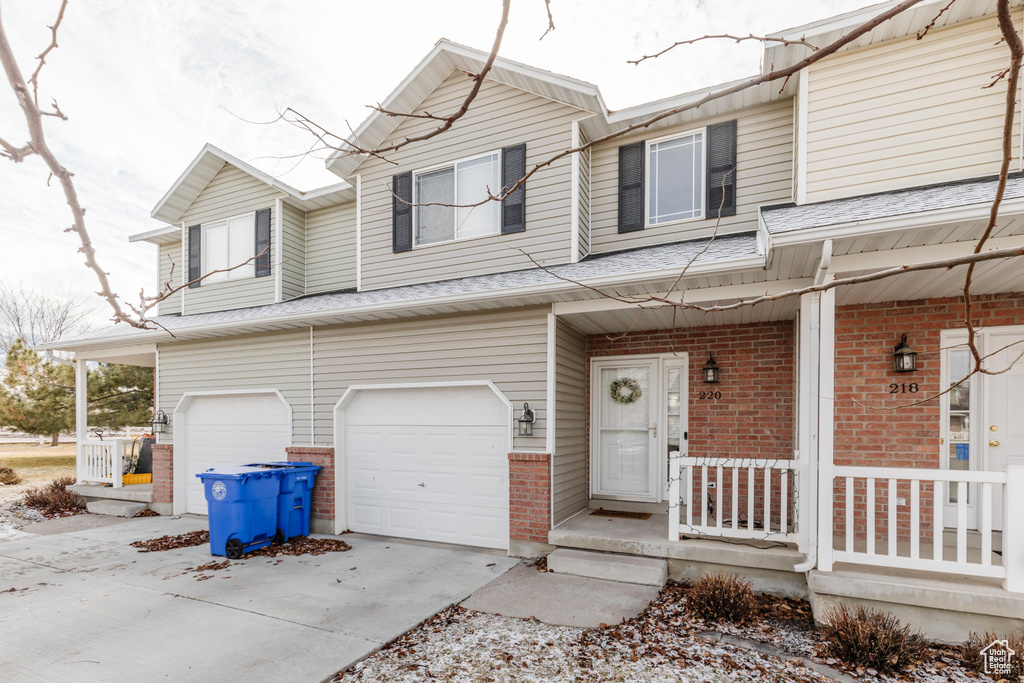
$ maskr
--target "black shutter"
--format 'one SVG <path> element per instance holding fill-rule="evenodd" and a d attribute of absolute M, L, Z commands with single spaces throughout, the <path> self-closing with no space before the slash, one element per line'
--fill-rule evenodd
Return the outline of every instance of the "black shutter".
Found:
<path fill-rule="evenodd" d="M 717 218 L 721 216 L 736 215 L 736 148 L 737 120 L 733 120 L 713 125 L 707 127 L 707 155 L 706 192 L 707 204 L 705 213 L 707 218 Z"/>
<path fill-rule="evenodd" d="M 255 264 L 256 277 L 269 276 L 271 272 L 271 251 L 270 247 L 271 223 L 271 208 L 256 211 L 255 218 Z M 233 267 L 238 264 L 228 264 Z"/>
<path fill-rule="evenodd" d="M 412 172 L 402 173 L 392 177 L 392 189 L 393 195 L 392 206 L 393 228 L 393 253 L 405 252 L 412 249 L 412 200 Z"/>
<path fill-rule="evenodd" d="M 618 233 L 624 233 L 643 230 L 645 214 L 644 208 L 645 194 L 645 143 L 642 141 L 637 143 L 619 147 L 619 184 L 618 207 Z"/>
<path fill-rule="evenodd" d="M 501 234 L 507 234 L 525 231 L 525 182 L 506 197 L 502 204 L 502 215 Z M 526 174 L 526 145 L 524 143 L 503 148 L 501 157 L 502 169 L 502 182 L 503 190 L 511 187 Z"/>
<path fill-rule="evenodd" d="M 201 225 L 197 225 L 188 227 L 188 280 L 190 288 L 198 287 L 201 283 L 198 281 L 201 276 Z"/>

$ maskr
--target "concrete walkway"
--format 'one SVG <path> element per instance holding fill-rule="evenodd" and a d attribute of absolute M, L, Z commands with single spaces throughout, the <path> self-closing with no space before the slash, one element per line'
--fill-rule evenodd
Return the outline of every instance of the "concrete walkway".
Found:
<path fill-rule="evenodd" d="M 352 551 L 314 556 L 244 559 L 200 582 L 192 568 L 216 560 L 205 546 L 144 554 L 129 546 L 129 542 L 206 528 L 205 518 L 137 518 L 126 523 L 0 542 L 0 671 L 11 680 L 135 681 L 163 679 L 177 681 L 321 681 L 373 651 L 450 604 L 461 601 L 519 563 L 515 559 L 471 550 L 434 548 L 363 537 L 344 537 L 353 547 Z"/>

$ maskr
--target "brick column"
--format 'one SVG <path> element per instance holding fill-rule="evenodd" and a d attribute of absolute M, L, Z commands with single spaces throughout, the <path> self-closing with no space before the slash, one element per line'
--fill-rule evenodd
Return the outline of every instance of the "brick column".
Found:
<path fill-rule="evenodd" d="M 335 515 L 334 447 L 317 446 L 293 446 L 286 448 L 287 460 L 293 462 L 310 462 L 321 467 L 317 474 L 312 496 L 311 526 L 318 533 L 334 533 L 333 522 Z M 325 520 L 329 523 L 316 523 L 316 520 Z"/>
<path fill-rule="evenodd" d="M 510 539 L 547 544 L 548 531 L 551 527 L 551 490 L 550 453 L 528 453 L 514 452 L 509 454 L 509 471 Z"/>
<path fill-rule="evenodd" d="M 153 444 L 152 449 L 152 468 L 153 498 L 154 504 L 165 504 L 168 514 L 173 501 L 173 444 Z"/>

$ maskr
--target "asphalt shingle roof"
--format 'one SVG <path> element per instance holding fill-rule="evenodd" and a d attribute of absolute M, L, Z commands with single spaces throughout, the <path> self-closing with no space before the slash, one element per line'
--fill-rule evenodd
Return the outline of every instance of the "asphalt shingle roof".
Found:
<path fill-rule="evenodd" d="M 451 296 L 492 293 L 502 290 L 557 283 L 562 279 L 582 281 L 683 267 L 697 255 L 694 265 L 704 265 L 758 256 L 756 232 L 716 237 L 704 254 L 699 253 L 709 244 L 707 239 L 692 240 L 589 257 L 577 263 L 552 266 L 549 273 L 538 267 L 522 270 L 360 292 L 342 291 L 308 296 L 270 305 L 190 315 L 162 315 L 155 318 L 154 322 L 175 334 L 193 328 L 295 315 L 344 314 L 346 309 L 368 306 L 405 303 Z M 129 338 L 144 331 L 122 325 L 105 328 L 88 336 L 88 340 Z M 71 345 L 84 340 L 66 340 Z"/>
<path fill-rule="evenodd" d="M 775 235 L 816 228 L 905 215 L 993 202 L 998 178 L 990 177 L 965 181 L 959 181 L 809 204 L 766 207 L 761 208 L 762 219 L 769 233 Z M 1024 174 L 1018 173 L 1009 176 L 1005 199 L 1024 198 Z"/>

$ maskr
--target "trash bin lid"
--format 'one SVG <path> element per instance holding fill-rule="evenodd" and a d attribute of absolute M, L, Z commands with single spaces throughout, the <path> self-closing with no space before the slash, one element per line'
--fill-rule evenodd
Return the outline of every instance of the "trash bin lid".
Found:
<path fill-rule="evenodd" d="M 272 462 L 249 463 L 245 467 L 249 467 L 266 469 L 273 468 L 297 468 L 299 467 L 320 469 L 320 466 L 311 462 L 293 461 L 276 461 Z"/>
<path fill-rule="evenodd" d="M 199 478 L 204 479 L 208 478 L 219 479 L 242 479 L 253 475 L 268 474 L 273 471 L 265 468 L 250 466 L 236 466 L 232 467 L 226 467 L 212 468 L 196 475 Z"/>

